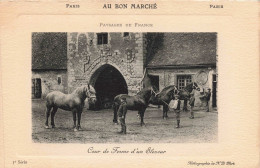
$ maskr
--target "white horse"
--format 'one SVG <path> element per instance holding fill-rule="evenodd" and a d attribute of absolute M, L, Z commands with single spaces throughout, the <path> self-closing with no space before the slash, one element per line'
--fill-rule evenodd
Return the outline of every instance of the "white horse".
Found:
<path fill-rule="evenodd" d="M 68 111 L 72 111 L 73 115 L 74 127 L 73 125 L 74 131 L 82 130 L 81 129 L 80 122 L 81 118 L 81 114 L 84 106 L 84 102 L 86 98 L 90 98 L 92 102 L 96 102 L 96 92 L 93 86 L 92 86 L 88 84 L 87 86 L 83 86 L 79 87 L 70 94 L 65 94 L 61 92 L 58 91 L 54 91 L 50 93 L 46 96 L 46 117 L 45 128 L 49 129 L 48 120 L 50 113 L 51 115 L 51 124 L 52 128 L 55 128 L 54 119 L 55 113 L 57 112 L 58 108 Z M 77 115 L 78 122 L 76 126 L 76 113 Z"/>

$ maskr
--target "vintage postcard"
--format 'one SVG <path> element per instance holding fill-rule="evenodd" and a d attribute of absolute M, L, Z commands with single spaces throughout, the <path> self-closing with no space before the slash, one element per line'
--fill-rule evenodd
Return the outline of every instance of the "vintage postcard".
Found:
<path fill-rule="evenodd" d="M 94 167 L 174 167 L 178 168 L 201 167 L 256 168 L 260 166 L 259 151 L 259 8 L 258 1 L 246 1 L 242 2 L 232 1 L 158 1 L 154 0 L 110 1 L 0 1 L 0 20 L 1 25 L 0 48 L 1 67 L 0 72 L 1 113 L 0 119 L 1 137 L 0 141 L 1 167 L 8 168 L 32 168 L 53 167 L 57 168 Z"/>

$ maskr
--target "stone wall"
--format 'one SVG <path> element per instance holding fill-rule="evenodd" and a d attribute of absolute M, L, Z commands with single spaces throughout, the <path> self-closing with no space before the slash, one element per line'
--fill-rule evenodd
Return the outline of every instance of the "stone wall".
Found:
<path fill-rule="evenodd" d="M 165 87 L 169 85 L 176 85 L 177 87 L 177 76 L 180 75 L 191 75 L 192 77 L 192 81 L 196 82 L 199 86 L 201 91 L 203 91 L 204 88 L 205 92 L 207 88 L 211 88 L 211 92 L 212 90 L 212 78 L 213 74 L 216 74 L 216 69 L 214 68 L 209 67 L 207 68 L 202 68 L 178 69 L 149 69 L 147 70 L 149 75 L 159 76 L 159 90 L 161 90 Z M 205 102 L 201 102 L 199 98 L 201 95 L 199 91 L 195 92 L 195 106 L 205 106 Z M 212 103 L 212 101 L 209 102 Z"/>
<path fill-rule="evenodd" d="M 99 74 L 98 71 L 102 70 L 103 66 L 107 64 L 111 65 L 117 69 L 121 73 L 125 80 L 127 84 L 128 88 L 128 92 L 130 95 L 138 92 L 142 88 L 141 82 L 143 74 L 144 66 L 144 46 L 143 48 L 144 35 L 141 33 L 129 33 L 129 36 L 124 37 L 122 33 L 108 33 L 108 43 L 99 45 L 97 42 L 97 33 L 72 33 L 68 33 L 68 91 L 71 92 L 77 87 L 89 83 L 94 85 L 95 81 Z"/>
<path fill-rule="evenodd" d="M 67 75 L 67 71 L 65 70 L 39 70 L 35 71 L 32 71 L 32 79 L 36 78 L 40 78 L 41 79 L 42 97 L 42 98 L 46 98 L 45 97 L 49 92 L 57 90 L 58 91 L 60 91 L 64 93 L 68 93 L 68 86 Z M 58 82 L 58 77 L 61 77 L 61 82 L 59 85 Z"/>

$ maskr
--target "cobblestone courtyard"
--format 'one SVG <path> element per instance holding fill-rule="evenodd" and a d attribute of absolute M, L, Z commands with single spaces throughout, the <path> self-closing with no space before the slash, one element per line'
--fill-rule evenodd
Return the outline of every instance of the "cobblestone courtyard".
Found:
<path fill-rule="evenodd" d="M 113 124 L 113 113 L 112 109 L 107 109 L 99 111 L 90 111 L 85 108 L 82 114 L 81 125 L 84 131 L 74 132 L 72 126 L 73 126 L 72 113 L 68 111 L 58 110 L 55 117 L 55 121 L 56 129 L 44 129 L 45 115 L 45 104 L 43 100 L 32 100 L 32 138 L 34 142 L 41 143 L 212 143 L 217 142 L 218 132 L 218 113 L 215 111 L 207 113 L 205 110 L 195 110 L 195 119 L 189 119 L 189 113 L 183 112 L 181 114 L 181 128 L 175 128 L 176 122 L 174 112 L 168 112 L 169 117 L 166 121 L 162 119 L 162 111 L 161 109 L 149 107 L 145 112 L 144 121 L 147 124 L 141 128 L 140 121 L 137 117 L 137 111 L 128 111 L 126 118 L 127 130 L 127 134 L 123 135 L 117 134 L 120 130 L 120 125 Z"/>

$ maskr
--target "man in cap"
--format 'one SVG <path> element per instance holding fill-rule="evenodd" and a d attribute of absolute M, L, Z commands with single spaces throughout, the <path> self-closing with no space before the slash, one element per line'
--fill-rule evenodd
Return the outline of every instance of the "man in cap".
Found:
<path fill-rule="evenodd" d="M 126 133 L 126 128 L 125 119 L 127 111 L 127 107 L 126 98 L 124 97 L 121 98 L 121 103 L 119 108 L 118 111 L 119 120 L 121 124 L 121 131 L 119 133 L 127 134 Z"/>

